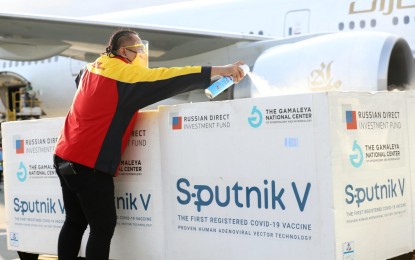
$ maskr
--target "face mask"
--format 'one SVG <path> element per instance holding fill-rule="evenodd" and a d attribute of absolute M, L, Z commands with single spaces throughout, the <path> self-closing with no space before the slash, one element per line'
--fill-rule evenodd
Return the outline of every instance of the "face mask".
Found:
<path fill-rule="evenodd" d="M 148 68 L 148 42 L 146 41 L 142 41 L 142 43 L 129 46 L 125 46 L 126 50 L 127 50 L 136 54 L 136 56 L 132 62 L 131 60 L 131 64 L 141 66 Z M 139 52 L 129 49 L 132 47 L 138 47 Z"/>
<path fill-rule="evenodd" d="M 148 57 L 146 53 L 137 53 L 135 58 L 131 63 L 131 64 L 141 66 L 148 68 Z"/>

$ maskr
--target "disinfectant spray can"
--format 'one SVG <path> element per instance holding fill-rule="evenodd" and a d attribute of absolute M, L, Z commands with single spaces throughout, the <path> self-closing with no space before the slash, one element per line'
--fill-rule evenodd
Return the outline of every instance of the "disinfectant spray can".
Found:
<path fill-rule="evenodd" d="M 212 99 L 234 84 L 233 78 L 230 76 L 224 76 L 209 86 L 205 91 L 206 96 L 211 99 Z M 239 66 L 244 72 L 245 76 L 250 70 L 248 66 L 249 65 L 244 64 Z"/>

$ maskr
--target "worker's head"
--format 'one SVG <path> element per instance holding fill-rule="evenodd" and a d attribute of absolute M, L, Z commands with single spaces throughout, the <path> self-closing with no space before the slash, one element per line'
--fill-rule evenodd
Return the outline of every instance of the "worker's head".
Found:
<path fill-rule="evenodd" d="M 109 41 L 108 46 L 106 50 L 107 55 L 117 55 L 123 57 L 127 60 L 132 64 L 148 67 L 148 42 L 141 40 L 137 33 L 131 30 L 121 30 L 114 33 L 111 37 Z"/>

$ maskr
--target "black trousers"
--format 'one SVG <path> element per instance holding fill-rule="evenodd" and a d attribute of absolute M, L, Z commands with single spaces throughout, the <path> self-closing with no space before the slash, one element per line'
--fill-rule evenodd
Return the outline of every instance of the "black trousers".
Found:
<path fill-rule="evenodd" d="M 55 154 L 54 159 L 54 164 L 61 183 L 66 217 L 59 236 L 58 245 L 58 254 L 59 260 L 76 260 L 79 253 L 83 234 L 89 224 L 90 232 L 86 248 L 86 260 L 102 260 L 109 259 L 110 245 L 116 224 L 116 211 L 114 199 L 114 186 L 113 177 L 108 174 L 91 169 L 84 166 L 75 164 L 74 167 L 76 174 L 70 175 L 62 175 L 57 167 L 59 163 L 65 162 Z"/>

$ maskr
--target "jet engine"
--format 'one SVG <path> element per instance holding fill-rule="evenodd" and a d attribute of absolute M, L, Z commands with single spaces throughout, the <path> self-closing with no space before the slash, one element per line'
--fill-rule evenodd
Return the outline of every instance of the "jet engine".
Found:
<path fill-rule="evenodd" d="M 391 34 L 374 32 L 352 32 L 348 33 L 337 33 L 324 35 L 290 44 L 286 44 L 270 48 L 261 54 L 255 62 L 250 75 L 250 80 L 246 80 L 234 88 L 233 98 L 253 97 L 277 95 L 283 93 L 288 93 L 318 91 L 380 91 L 397 89 L 402 90 L 415 89 L 414 82 L 414 59 L 408 43 L 402 38 Z"/>

